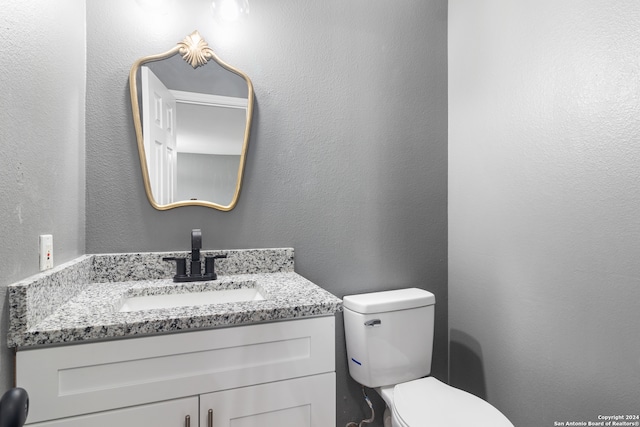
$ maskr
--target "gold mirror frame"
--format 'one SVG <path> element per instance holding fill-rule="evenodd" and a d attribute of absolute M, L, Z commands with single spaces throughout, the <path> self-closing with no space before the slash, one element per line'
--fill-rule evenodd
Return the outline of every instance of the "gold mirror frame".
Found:
<path fill-rule="evenodd" d="M 236 206 L 239 196 L 243 178 L 252 119 L 254 96 L 253 86 L 248 76 L 244 73 L 221 60 L 209 47 L 207 43 L 196 30 L 170 50 L 164 53 L 142 57 L 134 63 L 130 71 L 129 78 L 131 103 L 144 187 L 149 201 L 156 210 L 166 210 L 184 206 L 202 206 L 228 212 Z M 246 81 L 248 88 L 247 97 L 246 124 L 237 176 L 235 192 L 231 202 L 227 205 L 222 205 L 212 202 L 201 200 L 184 200 L 161 205 L 156 202 L 151 187 L 147 159 L 145 151 L 142 125 L 138 95 L 138 88 L 137 75 L 140 68 L 144 64 L 169 58 L 177 54 L 181 55 L 183 59 L 194 68 L 207 64 L 211 59 L 225 69 L 241 77 Z"/>

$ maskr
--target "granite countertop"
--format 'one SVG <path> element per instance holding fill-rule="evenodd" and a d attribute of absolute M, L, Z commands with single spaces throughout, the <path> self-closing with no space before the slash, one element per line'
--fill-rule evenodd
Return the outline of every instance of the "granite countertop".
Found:
<path fill-rule="evenodd" d="M 165 256 L 188 255 L 171 253 L 93 255 L 81 257 L 49 274 L 42 274 L 9 286 L 10 314 L 8 347 L 27 348 L 43 345 L 69 343 L 203 329 L 333 314 L 342 309 L 341 300 L 293 271 L 293 249 L 272 249 L 268 250 L 217 251 L 228 255 L 229 260 L 219 260 L 218 280 L 199 282 L 175 283 L 170 278 L 173 272 L 158 260 Z M 145 295 L 158 295 L 241 288 L 257 288 L 265 296 L 264 300 L 236 302 L 194 306 L 163 308 L 123 312 L 119 311 L 126 298 Z M 142 280 L 141 275 L 153 277 Z"/>

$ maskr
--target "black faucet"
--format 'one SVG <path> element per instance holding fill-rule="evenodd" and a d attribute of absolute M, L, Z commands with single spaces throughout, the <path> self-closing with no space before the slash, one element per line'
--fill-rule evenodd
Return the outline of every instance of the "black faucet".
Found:
<path fill-rule="evenodd" d="M 217 280 L 217 275 L 215 272 L 215 259 L 227 258 L 227 254 L 211 256 L 205 256 L 205 272 L 202 274 L 202 266 L 200 258 L 200 251 L 202 248 L 202 234 L 200 229 L 193 229 L 191 233 L 191 253 L 190 272 L 186 273 L 186 258 L 168 257 L 163 258 L 164 261 L 176 261 L 176 273 L 173 278 L 174 282 L 187 282 L 198 281 Z"/>

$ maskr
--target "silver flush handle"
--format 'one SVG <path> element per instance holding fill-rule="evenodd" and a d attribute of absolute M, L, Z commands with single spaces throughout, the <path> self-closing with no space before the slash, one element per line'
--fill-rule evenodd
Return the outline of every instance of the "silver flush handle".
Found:
<path fill-rule="evenodd" d="M 370 320 L 364 323 L 364 325 L 368 327 L 372 327 L 377 325 L 381 325 L 381 320 L 379 319 L 372 319 L 374 320 Z"/>

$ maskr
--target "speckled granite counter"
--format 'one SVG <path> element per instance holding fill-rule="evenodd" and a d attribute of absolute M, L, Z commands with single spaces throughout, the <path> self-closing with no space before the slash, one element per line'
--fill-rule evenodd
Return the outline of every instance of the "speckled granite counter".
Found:
<path fill-rule="evenodd" d="M 173 332 L 322 315 L 331 315 L 342 309 L 341 300 L 294 272 L 293 248 L 219 251 L 202 251 L 203 255 L 227 254 L 228 258 L 216 261 L 218 281 L 175 283 L 171 280 L 175 267 L 161 259 L 168 256 L 187 256 L 187 253 L 162 253 L 87 255 L 46 272 L 9 286 L 10 320 L 8 347 L 26 348 L 40 345 L 69 343 L 89 340 L 118 338 L 166 332 Z M 124 312 L 119 311 L 125 299 L 134 296 L 179 293 L 238 288 L 257 287 L 266 298 L 263 300 Z"/>

